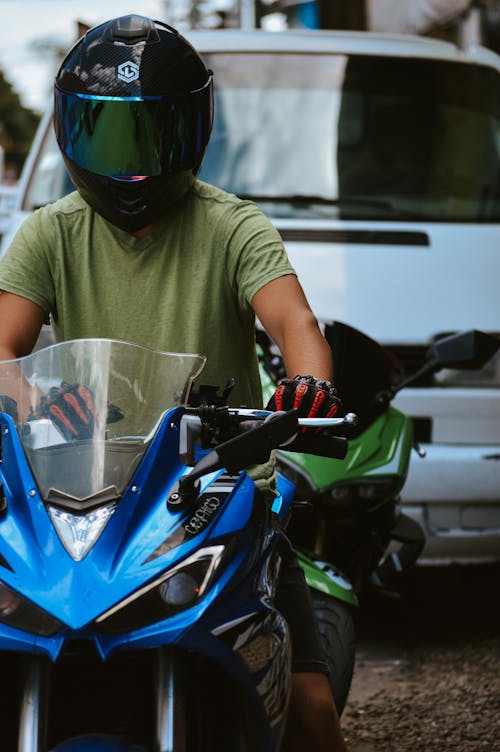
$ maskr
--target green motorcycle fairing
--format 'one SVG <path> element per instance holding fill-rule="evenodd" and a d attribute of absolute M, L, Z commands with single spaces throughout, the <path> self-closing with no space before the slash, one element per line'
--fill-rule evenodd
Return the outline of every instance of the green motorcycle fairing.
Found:
<path fill-rule="evenodd" d="M 284 466 L 295 470 L 311 489 L 313 496 L 336 485 L 362 481 L 388 478 L 396 481 L 391 492 L 392 496 L 400 491 L 406 479 L 413 439 L 413 427 L 411 419 L 390 404 L 386 410 L 360 434 L 354 438 L 349 438 L 347 456 L 342 460 L 292 452 L 278 451 L 277 456 Z M 274 392 L 276 385 L 260 363 L 260 370 L 263 392 L 264 404 L 268 401 Z"/>
<path fill-rule="evenodd" d="M 297 453 L 277 452 L 277 456 L 287 467 L 295 467 L 302 477 L 306 478 L 314 494 L 324 491 L 338 484 L 381 479 L 393 479 L 395 482 L 391 491 L 391 497 L 398 493 L 406 480 L 413 438 L 412 420 L 395 408 L 391 406 L 356 438 L 349 439 L 346 457 L 342 460 Z"/>
<path fill-rule="evenodd" d="M 391 405 L 388 409 L 375 419 L 361 434 L 348 440 L 348 452 L 343 460 L 280 450 L 276 453 L 278 463 L 285 475 L 301 486 L 301 494 L 306 494 L 306 499 L 314 503 L 314 498 L 335 487 L 352 483 L 388 480 L 388 496 L 393 497 L 399 493 L 406 479 L 413 439 L 412 420 Z M 318 559 L 308 553 L 297 550 L 298 558 L 310 587 L 352 605 L 358 605 L 358 599 L 348 580 L 333 569 L 331 565 Z M 263 388 L 264 404 L 268 401 L 275 389 L 274 383 L 261 364 L 260 372 Z M 387 497 L 375 501 L 366 511 L 374 510 L 385 503 Z"/>
<path fill-rule="evenodd" d="M 358 598 L 351 584 L 347 578 L 330 564 L 319 560 L 309 554 L 304 552 L 296 548 L 297 557 L 300 565 L 303 569 L 306 581 L 310 588 L 323 593 L 346 603 L 352 606 L 359 606 Z"/>

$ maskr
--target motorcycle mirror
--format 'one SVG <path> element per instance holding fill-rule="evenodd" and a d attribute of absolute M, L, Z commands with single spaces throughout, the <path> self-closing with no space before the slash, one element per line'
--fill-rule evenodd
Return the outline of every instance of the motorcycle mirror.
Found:
<path fill-rule="evenodd" d="M 482 368 L 500 347 L 500 339 L 479 330 L 469 330 L 465 332 L 453 334 L 437 340 L 427 349 L 427 360 L 418 371 L 392 388 L 389 392 L 391 397 L 404 388 L 416 382 L 419 378 L 438 371 L 444 368 L 454 368 L 462 370 L 476 370 Z"/>
<path fill-rule="evenodd" d="M 500 339 L 478 330 L 470 330 L 465 332 L 454 334 L 435 341 L 428 351 L 428 361 L 435 364 L 435 371 L 444 368 L 455 368 L 463 370 L 476 370 L 482 368 L 500 347 Z"/>

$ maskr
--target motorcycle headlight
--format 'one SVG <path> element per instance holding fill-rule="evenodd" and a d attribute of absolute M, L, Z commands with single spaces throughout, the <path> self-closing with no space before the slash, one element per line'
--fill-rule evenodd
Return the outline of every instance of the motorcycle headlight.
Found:
<path fill-rule="evenodd" d="M 175 613 L 195 605 L 207 591 L 214 579 L 216 571 L 222 561 L 225 545 L 219 545 L 201 549 L 178 565 L 167 571 L 153 582 L 137 591 L 100 616 L 96 621 L 109 632 L 132 631 L 162 620 Z"/>
<path fill-rule="evenodd" d="M 12 627 L 34 634 L 42 636 L 50 636 L 56 633 L 61 627 L 62 623 L 6 585 L 0 581 L 0 622 Z"/>
<path fill-rule="evenodd" d="M 380 479 L 367 479 L 360 481 L 335 485 L 322 495 L 322 500 L 330 506 L 341 509 L 348 508 L 352 510 L 356 509 L 369 510 L 373 508 L 398 492 L 400 481 L 398 477 L 390 478 L 386 478 Z"/>

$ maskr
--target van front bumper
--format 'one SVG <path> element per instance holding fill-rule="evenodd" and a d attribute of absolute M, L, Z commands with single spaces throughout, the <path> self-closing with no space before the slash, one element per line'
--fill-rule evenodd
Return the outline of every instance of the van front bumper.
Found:
<path fill-rule="evenodd" d="M 470 446 L 451 444 L 422 444 L 419 448 L 426 453 L 423 458 L 412 452 L 407 481 L 401 493 L 402 510 L 420 524 L 425 534 L 426 542 L 419 561 L 423 564 L 478 563 L 500 560 L 500 446 Z"/>

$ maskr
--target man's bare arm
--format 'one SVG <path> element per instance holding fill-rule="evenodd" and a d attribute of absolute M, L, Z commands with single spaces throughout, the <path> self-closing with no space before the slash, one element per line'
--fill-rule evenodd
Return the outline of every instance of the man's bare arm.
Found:
<path fill-rule="evenodd" d="M 331 381 L 333 376 L 333 368 L 331 351 L 319 328 L 317 320 L 295 275 L 290 274 L 276 279 L 267 284 L 258 291 L 252 301 L 253 308 L 262 325 L 277 345 L 283 357 L 288 377 L 292 378 L 296 375 L 312 375 L 316 378 Z"/>
<path fill-rule="evenodd" d="M 43 309 L 26 298 L 10 293 L 1 291 L 0 296 L 0 360 L 7 360 L 24 356 L 31 352 L 38 338 L 45 316 Z"/>
<path fill-rule="evenodd" d="M 32 350 L 36 342 L 45 317 L 44 311 L 38 306 L 27 299 L 7 292 L 0 292 L 0 361 L 10 360 L 28 355 Z M 20 376 L 20 372 L 16 363 L 2 365 L 0 369 L 0 409 L 6 409 L 1 396 L 10 397 L 16 404 L 18 415 L 21 421 L 26 419 L 30 409 L 37 400 L 38 395 Z"/>

